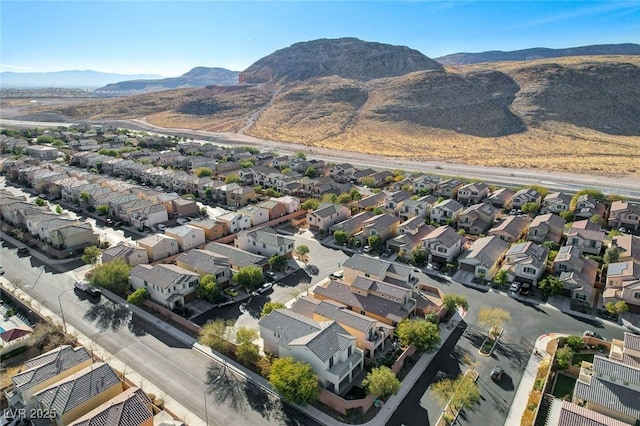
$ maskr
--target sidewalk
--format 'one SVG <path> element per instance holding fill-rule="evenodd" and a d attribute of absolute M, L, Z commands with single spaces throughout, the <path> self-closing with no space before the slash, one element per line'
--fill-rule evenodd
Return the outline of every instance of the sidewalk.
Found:
<path fill-rule="evenodd" d="M 163 390 L 157 387 L 145 377 L 143 377 L 133 370 L 128 366 L 74 328 L 71 324 L 66 322 L 67 333 L 77 338 L 78 342 L 98 357 L 104 360 L 116 370 L 123 374 L 130 382 L 141 388 L 147 393 L 151 393 L 164 396 L 165 408 L 187 424 L 191 426 L 204 426 L 205 422 L 196 416 L 171 397 Z M 4 289 L 13 294 L 34 309 L 38 311 L 41 315 L 52 319 L 54 323 L 61 325 L 62 321 L 57 315 L 32 298 L 26 293 L 11 284 L 4 278 L 0 278 L 0 284 Z M 175 332 L 181 333 L 177 329 Z"/>
<path fill-rule="evenodd" d="M 538 369 L 542 360 L 549 356 L 546 351 L 546 346 L 550 340 L 559 337 L 567 336 L 567 334 L 559 333 L 549 333 L 538 337 L 534 345 L 534 351 L 530 357 L 518 387 L 516 393 L 505 422 L 505 425 L 515 425 L 520 424 L 521 419 L 527 407 L 528 399 L 534 385 Z M 540 355 L 535 354 L 536 349 Z"/>

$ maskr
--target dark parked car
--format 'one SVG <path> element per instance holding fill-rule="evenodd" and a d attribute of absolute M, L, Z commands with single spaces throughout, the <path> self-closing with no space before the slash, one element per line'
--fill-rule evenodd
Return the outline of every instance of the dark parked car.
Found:
<path fill-rule="evenodd" d="M 531 283 L 523 283 L 520 289 L 520 295 L 525 296 L 529 295 L 532 285 Z"/>
<path fill-rule="evenodd" d="M 504 371 L 501 367 L 497 366 L 495 366 L 492 370 L 490 374 L 490 378 L 495 381 L 497 381 L 501 380 L 504 373 Z"/>
<path fill-rule="evenodd" d="M 21 247 L 16 251 L 20 254 L 29 254 L 30 252 L 29 248 L 27 247 Z"/>

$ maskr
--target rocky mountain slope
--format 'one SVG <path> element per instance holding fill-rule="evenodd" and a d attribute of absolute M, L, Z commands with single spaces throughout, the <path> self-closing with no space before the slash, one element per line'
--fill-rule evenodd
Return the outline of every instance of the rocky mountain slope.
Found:
<path fill-rule="evenodd" d="M 241 84 L 229 87 L 210 86 L 202 89 L 180 89 L 58 108 L 31 109 L 73 118 L 105 119 L 142 118 L 157 126 L 225 131 L 240 131 L 257 137 L 353 151 L 499 166 L 632 173 L 640 172 L 640 56 L 594 56 L 561 58 L 522 62 L 486 63 L 445 68 L 420 53 L 407 48 L 362 42 L 352 38 L 299 43 L 261 59 L 239 75 Z"/>
<path fill-rule="evenodd" d="M 210 85 L 231 86 L 237 84 L 239 72 L 220 68 L 196 67 L 179 77 L 160 79 L 149 79 L 129 80 L 111 84 L 105 86 L 96 90 L 99 92 L 121 92 L 133 94 L 136 93 L 145 93 L 171 89 L 195 87 L 205 87 Z"/>
<path fill-rule="evenodd" d="M 593 45 L 561 49 L 535 48 L 513 51 L 490 51 L 475 53 L 458 53 L 435 58 L 440 63 L 444 65 L 460 65 L 487 62 L 514 61 L 524 61 L 575 56 L 598 56 L 621 55 L 640 55 L 640 45 L 631 43 L 617 44 Z"/>

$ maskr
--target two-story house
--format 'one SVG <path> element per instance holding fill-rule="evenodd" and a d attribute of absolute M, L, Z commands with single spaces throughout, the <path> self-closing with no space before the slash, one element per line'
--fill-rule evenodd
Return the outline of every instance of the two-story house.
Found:
<path fill-rule="evenodd" d="M 493 279 L 499 269 L 500 264 L 509 248 L 509 244 L 496 236 L 489 236 L 480 238 L 473 242 L 469 249 L 462 253 L 458 258 L 459 267 L 461 271 L 473 272 L 474 277 L 489 280 Z"/>
<path fill-rule="evenodd" d="M 403 201 L 402 206 L 399 213 L 401 219 L 406 220 L 414 217 L 425 218 L 428 216 L 432 208 L 437 202 L 437 197 L 430 195 L 426 195 L 417 199 L 410 198 Z"/>
<path fill-rule="evenodd" d="M 459 189 L 465 185 L 462 181 L 452 178 L 444 180 L 437 183 L 435 193 L 435 195 L 448 198 L 455 199 L 457 195 Z"/>
<path fill-rule="evenodd" d="M 372 211 L 365 210 L 343 221 L 337 223 L 333 225 L 329 228 L 332 235 L 337 231 L 342 231 L 346 233 L 348 237 L 352 237 L 362 231 L 364 222 L 370 219 L 375 216 Z"/>
<path fill-rule="evenodd" d="M 389 239 L 397 235 L 397 230 L 399 222 L 399 217 L 385 213 L 373 217 L 363 222 L 362 243 L 366 245 L 369 237 L 376 236 L 380 237 L 383 244 Z"/>
<path fill-rule="evenodd" d="M 102 251 L 102 263 L 107 263 L 117 259 L 123 259 L 128 265 L 133 266 L 140 264 L 148 264 L 149 262 L 148 253 L 144 248 L 132 245 L 132 243 L 120 242 L 119 244 L 110 247 Z"/>
<path fill-rule="evenodd" d="M 327 232 L 331 226 L 350 217 L 351 213 L 350 209 L 343 205 L 327 203 L 322 203 L 317 209 L 311 212 L 307 213 L 307 221 L 311 230 Z"/>
<path fill-rule="evenodd" d="M 571 203 L 572 196 L 568 194 L 561 192 L 551 192 L 545 196 L 542 202 L 540 213 L 544 214 L 551 213 L 559 214 L 565 211 L 569 211 Z"/>
<path fill-rule="evenodd" d="M 386 282 L 406 288 L 412 289 L 416 287 L 418 280 L 416 273 L 412 267 L 397 263 L 359 254 L 355 254 L 343 263 L 344 276 L 343 283 L 351 284 L 360 276 Z"/>
<path fill-rule="evenodd" d="M 416 249 L 421 248 L 422 239 L 435 229 L 433 226 L 425 224 L 423 218 L 418 217 L 414 217 L 405 221 L 398 226 L 398 235 L 386 242 L 386 247 L 396 253 L 401 254 L 402 251 L 405 255 L 410 253 Z"/>
<path fill-rule="evenodd" d="M 458 202 L 452 199 L 445 199 L 433 205 L 433 206 L 430 212 L 430 220 L 439 224 L 455 224 L 463 210 L 464 207 Z"/>
<path fill-rule="evenodd" d="M 180 250 L 178 242 L 175 238 L 162 234 L 154 234 L 136 241 L 138 246 L 146 250 L 149 260 L 153 262 L 172 256 L 178 253 Z"/>
<path fill-rule="evenodd" d="M 255 230 L 239 232 L 234 242 L 234 247 L 259 255 L 269 257 L 276 255 L 289 257 L 294 250 L 295 242 L 294 238 L 280 234 L 272 228 L 268 227 L 264 227 Z"/>
<path fill-rule="evenodd" d="M 540 193 L 534 189 L 530 188 L 523 188 L 514 194 L 511 200 L 512 208 L 517 209 L 521 209 L 524 204 L 533 203 L 540 205 L 542 197 Z"/>
<path fill-rule="evenodd" d="M 606 286 L 603 295 L 603 303 L 610 302 L 623 301 L 629 306 L 629 312 L 636 313 L 640 313 L 640 263 L 629 261 L 624 262 L 610 263 L 607 268 L 607 273 Z"/>
<path fill-rule="evenodd" d="M 251 222 L 249 217 L 243 215 L 236 212 L 229 212 L 222 215 L 216 217 L 216 221 L 223 223 L 225 226 L 226 234 L 231 234 L 236 233 L 251 227 Z"/>
<path fill-rule="evenodd" d="M 233 271 L 237 271 L 242 268 L 248 266 L 257 266 L 266 271 L 269 266 L 268 260 L 265 256 L 257 255 L 229 245 L 213 242 L 205 245 L 205 250 L 227 259 Z"/>
<path fill-rule="evenodd" d="M 515 192 L 507 188 L 500 188 L 489 195 L 486 201 L 488 203 L 499 209 L 506 209 L 511 208 L 512 199 L 515 194 Z"/>
<path fill-rule="evenodd" d="M 546 248 L 529 241 L 525 243 L 518 243 L 511 246 L 505 255 L 505 261 L 503 267 L 507 272 L 509 281 L 511 282 L 515 281 L 531 283 L 535 285 L 544 273 L 547 259 L 549 252 Z"/>
<path fill-rule="evenodd" d="M 458 229 L 464 229 L 467 234 L 476 235 L 484 234 L 493 224 L 496 218 L 497 212 L 496 208 L 489 204 L 484 203 L 480 203 L 469 206 L 463 210 L 458 219 Z"/>
<path fill-rule="evenodd" d="M 202 219 L 204 220 L 194 221 L 190 222 L 190 225 L 203 229 L 205 233 L 205 239 L 208 241 L 214 241 L 218 239 L 227 235 L 228 231 L 227 226 L 222 222 L 217 220 L 211 219 Z"/>
<path fill-rule="evenodd" d="M 384 204 L 385 208 L 388 212 L 392 214 L 396 214 L 400 211 L 405 200 L 409 200 L 412 194 L 406 191 L 399 190 L 394 192 L 386 193 Z"/>
<path fill-rule="evenodd" d="M 522 238 L 525 234 L 530 220 L 524 216 L 507 216 L 488 231 L 487 235 L 491 236 L 495 235 L 507 242 L 513 243 Z"/>
<path fill-rule="evenodd" d="M 640 230 L 640 204 L 634 203 L 627 201 L 614 201 L 611 206 L 608 220 L 609 226 L 616 228 L 623 228 L 636 231 Z"/>
<path fill-rule="evenodd" d="M 179 247 L 181 251 L 186 251 L 204 244 L 206 243 L 205 234 L 204 230 L 201 228 L 187 224 L 175 227 L 165 229 L 165 235 L 176 239 Z"/>
<path fill-rule="evenodd" d="M 605 236 L 604 232 L 600 230 L 599 226 L 587 220 L 573 222 L 567 236 L 566 245 L 571 245 L 580 248 L 583 252 L 598 255 L 602 249 Z"/>
<path fill-rule="evenodd" d="M 231 278 L 231 265 L 228 258 L 206 250 L 194 249 L 181 254 L 175 259 L 175 264 L 180 267 L 198 274 L 202 277 L 206 275 L 214 275 L 216 284 L 222 287 L 226 287 Z"/>
<path fill-rule="evenodd" d="M 558 215 L 549 213 L 536 216 L 531 222 L 528 227 L 527 236 L 527 240 L 536 242 L 537 243 L 541 243 L 548 240 L 556 243 L 560 242 L 566 221 Z"/>
<path fill-rule="evenodd" d="M 192 300 L 196 298 L 196 289 L 199 283 L 200 278 L 199 274 L 172 264 L 158 264 L 154 266 L 149 265 L 139 264 L 132 268 L 130 272 L 129 283 L 134 290 L 141 288 L 145 288 L 148 290 L 150 299 L 157 303 L 170 309 L 174 309 L 177 306 L 184 306 L 185 302 Z"/>
<path fill-rule="evenodd" d="M 154 422 L 154 417 L 153 404 L 145 392 L 141 389 L 137 387 L 131 387 L 72 422 L 69 426 L 123 425 L 132 426 L 153 426 Z"/>
<path fill-rule="evenodd" d="M 620 262 L 631 260 L 635 261 L 640 263 L 640 237 L 627 234 L 612 237 L 611 246 L 617 248 Z"/>
<path fill-rule="evenodd" d="M 362 350 L 356 347 L 356 338 L 349 333 L 335 321 L 316 322 L 304 316 L 285 309 L 276 309 L 259 321 L 260 335 L 263 340 L 265 352 L 279 357 L 290 356 L 297 360 L 309 364 L 317 375 L 321 386 L 326 389 L 337 394 L 343 393 L 351 382 L 357 372 L 362 370 L 364 366 L 364 358 Z"/>
<path fill-rule="evenodd" d="M 261 207 L 257 205 L 248 205 L 236 211 L 239 214 L 241 214 L 249 218 L 252 227 L 254 227 L 269 221 L 269 211 L 265 208 Z"/>
<path fill-rule="evenodd" d="M 575 211 L 575 216 L 576 220 L 585 219 L 589 219 L 595 216 L 606 220 L 606 206 L 601 202 L 596 199 L 593 195 L 589 194 L 584 194 L 579 196 L 576 202 Z"/>
<path fill-rule="evenodd" d="M 462 250 L 465 240 L 462 236 L 457 233 L 454 228 L 445 225 L 435 229 L 422 239 L 422 248 L 427 252 L 428 262 L 443 263 L 449 263 L 456 259 Z"/>
<path fill-rule="evenodd" d="M 483 182 L 475 182 L 464 185 L 458 189 L 457 198 L 458 202 L 464 205 L 469 205 L 481 203 L 488 195 L 489 191 L 489 187 Z"/>

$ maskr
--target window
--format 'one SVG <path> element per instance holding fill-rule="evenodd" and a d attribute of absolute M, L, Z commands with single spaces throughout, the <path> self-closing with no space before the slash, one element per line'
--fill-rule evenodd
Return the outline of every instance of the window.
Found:
<path fill-rule="evenodd" d="M 352 354 L 352 346 L 349 346 L 348 349 L 347 354 L 349 358 Z"/>
<path fill-rule="evenodd" d="M 447 249 L 446 247 L 438 246 L 437 248 L 437 252 L 442 253 L 447 253 Z"/>
<path fill-rule="evenodd" d="M 332 368 L 334 364 L 333 355 L 329 360 L 329 368 Z"/>
<path fill-rule="evenodd" d="M 635 294 L 634 292 L 634 298 L 636 299 L 640 299 L 640 292 L 636 292 Z"/>
<path fill-rule="evenodd" d="M 524 273 L 529 274 L 535 274 L 536 270 L 536 269 L 529 267 L 524 267 L 523 270 Z"/>

